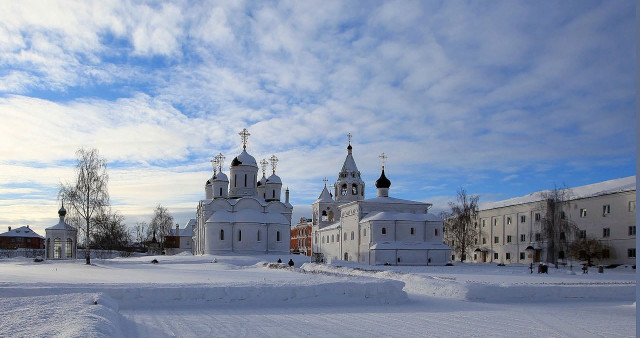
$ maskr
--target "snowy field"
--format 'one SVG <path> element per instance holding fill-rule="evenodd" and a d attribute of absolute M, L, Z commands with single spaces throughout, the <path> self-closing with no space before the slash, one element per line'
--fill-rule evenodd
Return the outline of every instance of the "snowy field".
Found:
<path fill-rule="evenodd" d="M 566 269 L 549 269 L 549 274 L 530 274 L 528 267 L 460 264 L 450 267 L 372 267 L 343 262 L 326 265 L 310 264 L 305 256 L 183 256 L 94 259 L 89 267 L 82 261 L 37 263 L 25 258 L 0 259 L 0 308 L 4 310 L 0 320 L 0 337 L 64 336 L 69 337 L 200 337 L 204 336 L 263 337 L 321 336 L 326 337 L 412 336 L 585 337 L 635 337 L 635 271 L 629 267 L 608 268 L 600 275 L 595 268 L 587 274 L 572 274 Z M 292 257 L 296 266 L 292 269 L 274 263 L 279 257 L 285 263 Z M 160 264 L 150 264 L 155 257 Z"/>

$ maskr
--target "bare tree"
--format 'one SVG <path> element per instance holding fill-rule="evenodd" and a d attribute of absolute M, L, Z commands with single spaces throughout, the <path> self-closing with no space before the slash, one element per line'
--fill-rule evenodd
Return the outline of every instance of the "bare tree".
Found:
<path fill-rule="evenodd" d="M 473 244 L 473 240 L 477 237 L 477 230 L 472 224 L 478 212 L 478 207 L 479 195 L 468 196 L 465 188 L 459 188 L 456 198 L 457 202 L 449 202 L 451 212 L 444 217 L 444 229 L 454 252 L 458 253 L 462 263 L 466 258 L 466 250 Z"/>
<path fill-rule="evenodd" d="M 74 214 L 84 221 L 85 228 L 80 228 L 84 231 L 85 241 L 85 252 L 86 264 L 90 264 L 89 240 L 91 237 L 91 220 L 94 214 L 104 207 L 109 205 L 109 197 L 107 185 L 108 181 L 107 167 L 106 160 L 100 157 L 97 149 L 88 149 L 81 148 L 76 151 L 77 158 L 76 171 L 76 180 L 74 184 L 61 185 L 59 196 L 70 206 Z"/>
<path fill-rule="evenodd" d="M 145 242 L 149 239 L 148 234 L 148 224 L 145 222 L 137 222 L 135 226 L 134 227 L 135 240 L 140 244 L 144 243 Z"/>
<path fill-rule="evenodd" d="M 575 259 L 579 260 L 583 260 L 587 262 L 587 266 L 590 266 L 594 260 L 602 259 L 606 250 L 609 250 L 608 246 L 605 245 L 596 239 L 592 238 L 583 238 L 573 241 L 569 247 L 569 256 Z"/>
<path fill-rule="evenodd" d="M 542 209 L 545 210 L 544 215 L 541 219 L 541 229 L 547 249 L 546 262 L 554 264 L 557 268 L 558 264 L 558 256 L 559 252 L 567 252 L 568 248 L 568 244 L 578 229 L 574 222 L 569 218 L 569 212 L 571 205 L 571 197 L 572 193 L 570 189 L 566 188 L 560 189 L 554 186 L 554 189 L 549 191 L 541 192 L 542 202 Z"/>
<path fill-rule="evenodd" d="M 166 236 L 170 234 L 170 231 L 173 225 L 173 216 L 168 212 L 167 208 L 163 207 L 162 205 L 158 204 L 154 211 L 154 215 L 149 225 L 149 229 L 159 238 L 162 249 L 164 249 L 164 241 Z"/>
<path fill-rule="evenodd" d="M 104 208 L 93 218 L 94 228 L 92 239 L 93 245 L 98 248 L 108 250 L 122 250 L 127 247 L 131 238 L 131 235 L 128 228 L 124 223 L 125 217 L 116 212 L 111 212 L 111 209 Z"/>

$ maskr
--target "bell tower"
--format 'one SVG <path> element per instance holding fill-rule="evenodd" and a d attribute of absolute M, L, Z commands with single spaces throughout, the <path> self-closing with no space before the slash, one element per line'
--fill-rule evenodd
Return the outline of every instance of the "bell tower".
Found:
<path fill-rule="evenodd" d="M 352 136 L 350 133 L 347 135 L 348 139 L 347 156 L 335 184 L 334 191 L 335 201 L 342 202 L 347 202 L 363 200 L 364 198 L 364 194 L 365 184 L 361 178 L 361 174 L 357 167 L 352 154 L 352 149 L 351 140 Z"/>

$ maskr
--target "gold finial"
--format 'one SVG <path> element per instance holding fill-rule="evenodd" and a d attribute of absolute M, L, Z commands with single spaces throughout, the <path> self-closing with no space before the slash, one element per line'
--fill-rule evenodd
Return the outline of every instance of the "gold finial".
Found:
<path fill-rule="evenodd" d="M 265 159 L 261 159 L 263 160 L 260 162 L 263 174 L 263 176 L 266 176 L 266 170 L 268 166 L 269 162 Z"/>
<path fill-rule="evenodd" d="M 278 162 L 278 158 L 274 155 L 272 155 L 271 159 L 270 157 L 270 162 L 271 162 L 273 174 L 275 174 L 276 170 L 276 167 Z"/>
<path fill-rule="evenodd" d="M 243 145 L 243 149 L 247 150 L 246 149 L 246 145 L 248 140 L 248 136 L 249 138 L 250 134 L 246 128 L 245 127 L 239 134 L 241 136 Z"/>
<path fill-rule="evenodd" d="M 381 159 L 382 165 L 382 169 L 384 169 L 387 157 L 384 152 L 378 157 Z"/>

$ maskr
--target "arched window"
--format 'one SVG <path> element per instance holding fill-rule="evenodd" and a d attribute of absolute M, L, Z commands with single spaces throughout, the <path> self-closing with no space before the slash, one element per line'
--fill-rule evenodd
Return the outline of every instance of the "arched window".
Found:
<path fill-rule="evenodd" d="M 333 211 L 329 211 L 328 217 L 328 221 L 333 222 L 334 220 L 334 215 Z"/>
<path fill-rule="evenodd" d="M 354 231 L 352 231 L 351 234 L 351 240 L 354 240 Z"/>
<path fill-rule="evenodd" d="M 237 174 L 234 174 L 234 187 L 237 187 Z"/>
<path fill-rule="evenodd" d="M 322 243 L 325 243 L 325 238 L 326 237 L 322 236 Z"/>
<path fill-rule="evenodd" d="M 73 242 L 71 238 L 68 238 L 66 241 L 66 249 L 65 247 L 66 254 L 66 258 L 72 258 L 72 252 Z"/>
<path fill-rule="evenodd" d="M 328 219 L 326 210 L 324 210 L 323 209 L 322 214 L 321 220 L 323 221 L 327 221 Z"/>
<path fill-rule="evenodd" d="M 280 238 L 280 231 L 277 231 L 276 236 L 276 241 L 280 242 L 278 241 L 282 240 Z"/>
<path fill-rule="evenodd" d="M 238 242 L 241 242 L 242 238 L 242 232 L 240 229 L 238 232 Z"/>
<path fill-rule="evenodd" d="M 342 196 L 346 196 L 347 194 L 347 185 L 345 184 L 343 184 L 341 188 L 341 194 Z"/>
<path fill-rule="evenodd" d="M 437 236 L 438 236 L 438 228 L 435 228 L 434 231 L 434 235 Z"/>
<path fill-rule="evenodd" d="M 272 198 L 275 198 L 275 190 L 273 190 L 272 193 Z"/>
<path fill-rule="evenodd" d="M 220 231 L 220 240 L 224 240 L 224 231 L 222 228 Z"/>
<path fill-rule="evenodd" d="M 410 234 L 413 235 L 415 234 L 415 230 L 412 226 L 410 229 Z"/>
<path fill-rule="evenodd" d="M 60 238 L 55 238 L 54 241 L 54 259 L 58 259 L 62 258 L 62 250 L 61 246 L 62 242 Z"/>
<path fill-rule="evenodd" d="M 348 254 L 346 251 L 344 254 L 344 260 L 347 261 L 348 259 Z"/>
<path fill-rule="evenodd" d="M 384 226 L 381 230 L 382 235 L 383 234 L 386 234 L 386 229 Z"/>
<path fill-rule="evenodd" d="M 344 241 L 348 240 L 347 239 L 347 233 L 344 233 Z"/>
<path fill-rule="evenodd" d="M 260 242 L 261 240 L 260 232 L 258 229 L 257 234 L 257 241 Z"/>
<path fill-rule="evenodd" d="M 245 174 L 244 177 L 244 186 L 247 187 L 247 174 Z"/>
<path fill-rule="evenodd" d="M 356 183 L 352 184 L 352 195 L 357 195 L 358 193 L 358 188 L 356 184 L 354 184 Z"/>
<path fill-rule="evenodd" d="M 363 236 L 366 236 L 367 231 L 366 230 L 366 229 L 367 228 L 363 229 Z"/>
<path fill-rule="evenodd" d="M 331 242 L 334 242 L 334 235 L 331 235 Z"/>
<path fill-rule="evenodd" d="M 220 188 L 219 191 L 219 195 L 222 196 L 222 188 Z"/>

